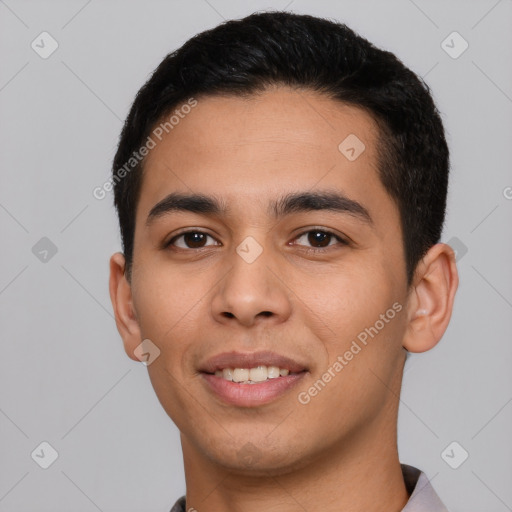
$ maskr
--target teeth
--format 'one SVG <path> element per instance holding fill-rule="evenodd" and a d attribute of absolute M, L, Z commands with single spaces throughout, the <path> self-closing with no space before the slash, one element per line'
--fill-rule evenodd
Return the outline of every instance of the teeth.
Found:
<path fill-rule="evenodd" d="M 267 368 L 266 366 L 258 366 L 258 367 L 250 369 L 249 372 L 249 380 L 255 382 L 262 382 L 266 380 L 267 380 L 268 375 Z"/>
<path fill-rule="evenodd" d="M 233 370 L 229 368 L 222 370 L 222 377 L 227 380 L 232 381 L 233 381 Z"/>
<path fill-rule="evenodd" d="M 246 384 L 252 384 L 265 381 L 268 379 L 274 379 L 280 377 L 284 377 L 290 374 L 289 370 L 284 368 L 280 368 L 276 366 L 258 366 L 250 369 L 244 368 L 223 368 L 225 369 L 215 371 L 215 376 L 223 378 L 229 381 Z"/>
<path fill-rule="evenodd" d="M 278 367 L 274 366 L 270 366 L 268 367 L 267 368 L 268 378 L 271 379 L 276 378 L 280 376 L 280 371 Z"/>
<path fill-rule="evenodd" d="M 231 379 L 235 382 L 241 382 L 249 380 L 249 369 L 235 368 L 233 371 L 233 379 Z"/>

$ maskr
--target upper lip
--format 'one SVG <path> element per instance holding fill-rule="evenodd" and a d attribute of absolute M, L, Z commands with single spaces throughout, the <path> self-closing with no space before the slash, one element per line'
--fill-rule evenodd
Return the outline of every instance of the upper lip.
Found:
<path fill-rule="evenodd" d="M 270 351 L 262 351 L 250 353 L 233 351 L 219 354 L 209 359 L 200 367 L 200 371 L 207 373 L 215 373 L 215 371 L 227 368 L 254 368 L 258 366 L 275 366 L 283 369 L 287 369 L 292 373 L 298 373 L 307 370 L 305 366 L 290 358 Z"/>

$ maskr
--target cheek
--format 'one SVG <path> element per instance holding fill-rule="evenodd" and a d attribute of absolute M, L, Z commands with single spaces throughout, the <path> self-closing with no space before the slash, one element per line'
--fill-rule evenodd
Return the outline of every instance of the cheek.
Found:
<path fill-rule="evenodd" d="M 379 319 L 379 315 L 385 312 L 392 304 L 394 291 L 381 269 L 374 263 L 367 264 L 351 265 L 341 269 L 332 269 L 323 275 L 317 275 L 301 288 L 305 303 L 315 312 L 315 316 L 324 320 L 341 342 L 355 336 L 366 327 L 374 324 Z"/>
<path fill-rule="evenodd" d="M 329 411 L 330 422 L 320 422 L 326 439 L 338 436 L 341 431 L 348 432 L 362 425 L 369 424 L 384 410 L 389 414 L 399 392 L 400 374 L 402 366 L 402 354 L 400 341 L 403 331 L 401 319 L 396 316 L 379 330 L 381 324 L 374 321 L 365 323 L 358 319 L 359 326 L 347 325 L 357 321 L 352 318 L 340 319 L 338 324 L 341 334 L 336 342 L 326 347 L 329 353 L 328 363 L 319 367 L 306 387 L 300 390 L 299 403 L 303 404 L 304 421 L 311 421 L 310 418 L 325 418 L 325 411 Z"/>
<path fill-rule="evenodd" d="M 178 273 L 172 269 L 153 269 L 137 276 L 137 280 L 134 284 L 134 294 L 133 299 L 138 318 L 142 336 L 152 339 L 160 340 L 168 344 L 169 339 L 186 337 L 183 333 L 198 327 L 198 318 L 205 317 L 202 314 L 209 289 L 205 280 L 196 275 L 188 275 L 182 271 Z"/>
<path fill-rule="evenodd" d="M 373 271 L 369 268 L 353 272 L 349 275 L 342 275 L 337 279 L 331 279 L 322 289 L 331 291 L 313 296 L 307 306 L 316 313 L 313 317 L 321 318 L 324 322 L 317 325 L 325 325 L 329 328 L 326 336 L 319 335 L 328 355 L 328 364 L 332 365 L 340 356 L 348 360 L 347 371 L 340 372 L 352 383 L 368 377 L 369 369 L 373 369 L 377 375 L 382 374 L 386 379 L 393 372 L 401 352 L 401 344 L 405 327 L 405 308 L 401 292 L 392 286 L 392 276 L 375 267 Z M 319 368 L 320 374 L 327 368 Z"/>

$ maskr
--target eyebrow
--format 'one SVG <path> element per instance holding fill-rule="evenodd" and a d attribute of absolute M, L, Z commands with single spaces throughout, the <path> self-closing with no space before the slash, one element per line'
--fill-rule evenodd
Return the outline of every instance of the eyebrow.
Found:
<path fill-rule="evenodd" d="M 301 192 L 288 194 L 270 203 L 268 211 L 275 219 L 296 213 L 323 210 L 351 215 L 368 224 L 373 224 L 373 220 L 368 211 L 363 205 L 339 192 L 325 191 L 321 192 Z M 214 196 L 198 194 L 171 193 L 152 207 L 146 220 L 146 225 L 150 225 L 154 220 L 172 212 L 189 212 L 212 216 L 226 216 L 230 210 L 226 203 Z"/>

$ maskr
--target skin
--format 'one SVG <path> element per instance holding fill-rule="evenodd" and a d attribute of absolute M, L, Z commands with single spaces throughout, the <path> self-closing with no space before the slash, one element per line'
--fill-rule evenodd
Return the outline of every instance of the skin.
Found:
<path fill-rule="evenodd" d="M 377 127 L 371 117 L 360 109 L 336 102 L 315 92 L 276 87 L 248 99 L 233 97 L 200 97 L 196 107 L 148 154 L 137 212 L 131 283 L 126 278 L 124 255 L 115 253 L 110 260 L 110 292 L 118 327 L 128 357 L 140 361 L 133 353 L 143 339 L 150 339 L 162 352 L 148 367 L 151 382 L 164 409 L 180 429 L 187 487 L 187 506 L 202 512 L 280 510 L 367 511 L 401 511 L 408 499 L 397 454 L 396 427 L 401 380 L 406 351 L 421 352 L 434 348 L 448 326 L 458 281 L 454 251 L 446 244 L 435 244 L 419 264 L 412 285 L 408 288 L 398 208 L 379 180 L 376 168 Z M 248 408 L 225 404 L 209 391 L 197 369 L 208 357 L 234 350 L 250 352 L 272 350 L 306 364 L 308 371 L 300 384 L 269 404 Z M 288 193 L 335 190 L 364 205 L 373 219 L 372 225 L 351 214 L 321 210 L 296 213 L 275 220 L 267 211 L 268 202 Z M 227 216 L 210 216 L 187 212 L 172 212 L 145 225 L 151 208 L 171 192 L 202 193 L 224 199 L 230 210 Z M 373 325 L 396 302 L 404 307 L 325 387 L 305 405 L 296 398 L 299 392 L 308 390 L 365 329 Z M 188 248 L 183 237 L 175 241 L 181 247 L 161 246 L 186 227 L 209 234 L 201 249 Z M 349 161 L 337 147 L 350 134 L 356 134 L 367 148 L 355 161 Z M 250 235 L 264 250 L 253 263 L 247 263 L 234 249 Z M 309 253 L 310 247 L 322 248 L 306 235 L 321 228 L 350 240 L 344 245 L 332 236 L 323 252 Z M 242 457 L 250 449 L 256 453 L 252 460 Z"/>

